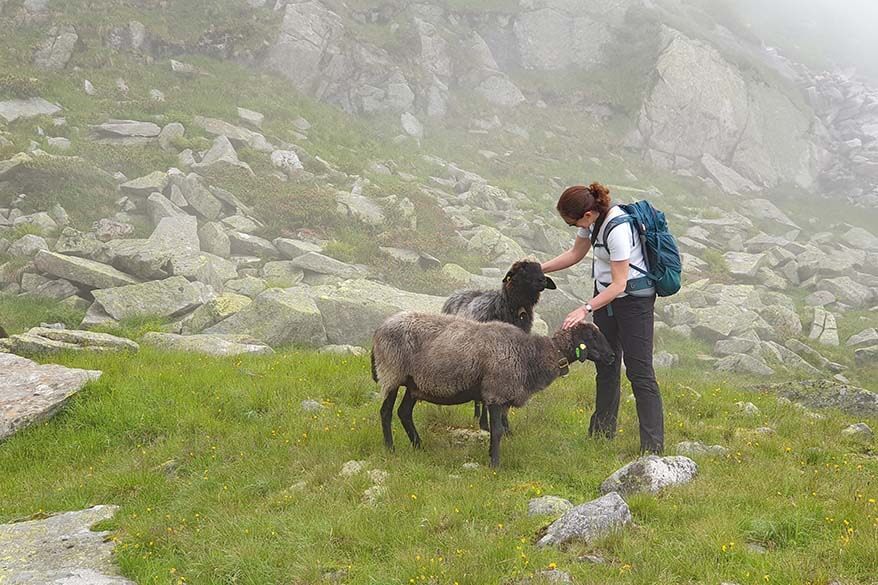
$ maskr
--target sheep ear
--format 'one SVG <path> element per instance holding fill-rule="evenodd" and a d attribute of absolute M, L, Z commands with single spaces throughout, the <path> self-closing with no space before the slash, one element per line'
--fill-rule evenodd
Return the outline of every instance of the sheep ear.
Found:
<path fill-rule="evenodd" d="M 509 270 L 504 277 L 502 282 L 505 283 L 509 282 L 511 279 L 513 274 L 513 270 Z"/>
<path fill-rule="evenodd" d="M 546 276 L 545 279 L 545 288 L 549 290 L 556 290 L 557 288 L 556 284 L 555 283 L 550 277 Z"/>

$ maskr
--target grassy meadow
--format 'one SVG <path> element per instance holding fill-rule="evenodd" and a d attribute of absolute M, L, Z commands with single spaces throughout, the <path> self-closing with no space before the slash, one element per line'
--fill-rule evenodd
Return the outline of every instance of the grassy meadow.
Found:
<path fill-rule="evenodd" d="M 668 450 L 684 439 L 728 446 L 728 456 L 700 458 L 697 480 L 655 496 L 628 497 L 635 524 L 594 544 L 542 549 L 533 544 L 551 518 L 528 517 L 527 502 L 538 495 L 558 495 L 578 504 L 598 496 L 601 481 L 637 454 L 636 414 L 625 386 L 619 433 L 614 442 L 585 438 L 594 392 L 592 364 L 580 366 L 512 415 L 513 436 L 503 439 L 501 469 L 489 470 L 485 440 L 457 441 L 455 429 L 477 429 L 469 408 L 419 404 L 414 414 L 425 448 L 412 451 L 397 419 L 394 423 L 396 453 L 384 451 L 368 359 L 332 357 L 291 349 L 272 356 L 220 359 L 143 349 L 136 355 L 68 355 L 50 361 L 104 371 L 100 380 L 87 386 L 55 419 L 19 433 L 0 446 L 0 523 L 107 503 L 121 506 L 115 519 L 97 528 L 111 530 L 121 571 L 139 584 L 313 584 L 461 584 L 511 583 L 553 567 L 569 572 L 577 584 L 735 583 L 875 583 L 878 558 L 878 459 L 872 447 L 840 436 L 840 430 L 858 419 L 829 411 L 824 419 L 746 388 L 759 380 L 722 377 L 697 361 L 693 348 L 668 341 L 658 349 L 687 350 L 680 365 L 659 375 L 665 399 Z M 365 502 L 364 493 L 383 478 L 373 469 L 387 473 L 374 505 Z M 753 401 L 761 414 L 748 417 L 737 410 L 736 401 Z M 364 470 L 347 478 L 340 475 L 344 463 L 364 461 Z M 324 408 L 316 413 L 303 412 L 301 402 L 318 400 Z M 29 318 L 43 318 L 46 309 L 29 307 Z M 599 555 L 604 565 L 579 560 L 585 555 Z M 762 435 L 755 429 L 767 426 L 776 432 Z"/>

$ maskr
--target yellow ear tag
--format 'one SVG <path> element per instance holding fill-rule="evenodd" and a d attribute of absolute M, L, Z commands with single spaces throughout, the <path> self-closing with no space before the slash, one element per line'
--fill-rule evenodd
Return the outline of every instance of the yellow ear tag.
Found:
<path fill-rule="evenodd" d="M 581 343 L 576 349 L 576 357 L 578 360 L 581 359 L 581 355 L 584 350 L 586 350 L 587 346 L 585 344 Z"/>

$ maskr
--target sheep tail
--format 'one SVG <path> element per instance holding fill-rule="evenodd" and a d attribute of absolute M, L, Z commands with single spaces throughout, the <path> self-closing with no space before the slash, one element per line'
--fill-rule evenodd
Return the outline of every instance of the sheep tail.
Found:
<path fill-rule="evenodd" d="M 374 349 L 370 352 L 371 364 L 371 372 L 373 381 L 378 382 L 378 378 L 375 359 Z"/>

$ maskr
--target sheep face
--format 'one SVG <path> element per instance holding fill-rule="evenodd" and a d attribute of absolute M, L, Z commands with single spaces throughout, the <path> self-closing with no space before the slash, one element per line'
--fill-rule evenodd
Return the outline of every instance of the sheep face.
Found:
<path fill-rule="evenodd" d="M 557 288 L 553 280 L 544 274 L 539 263 L 532 261 L 521 261 L 514 263 L 503 279 L 503 285 L 505 290 L 533 294 L 538 299 L 540 293 L 545 289 L 554 290 Z"/>
<path fill-rule="evenodd" d="M 578 324 L 573 330 L 574 336 L 574 341 L 577 345 L 584 344 L 587 349 L 580 351 L 579 360 L 583 362 L 587 360 L 608 365 L 613 364 L 616 356 L 610 344 L 596 324 L 589 322 Z"/>

